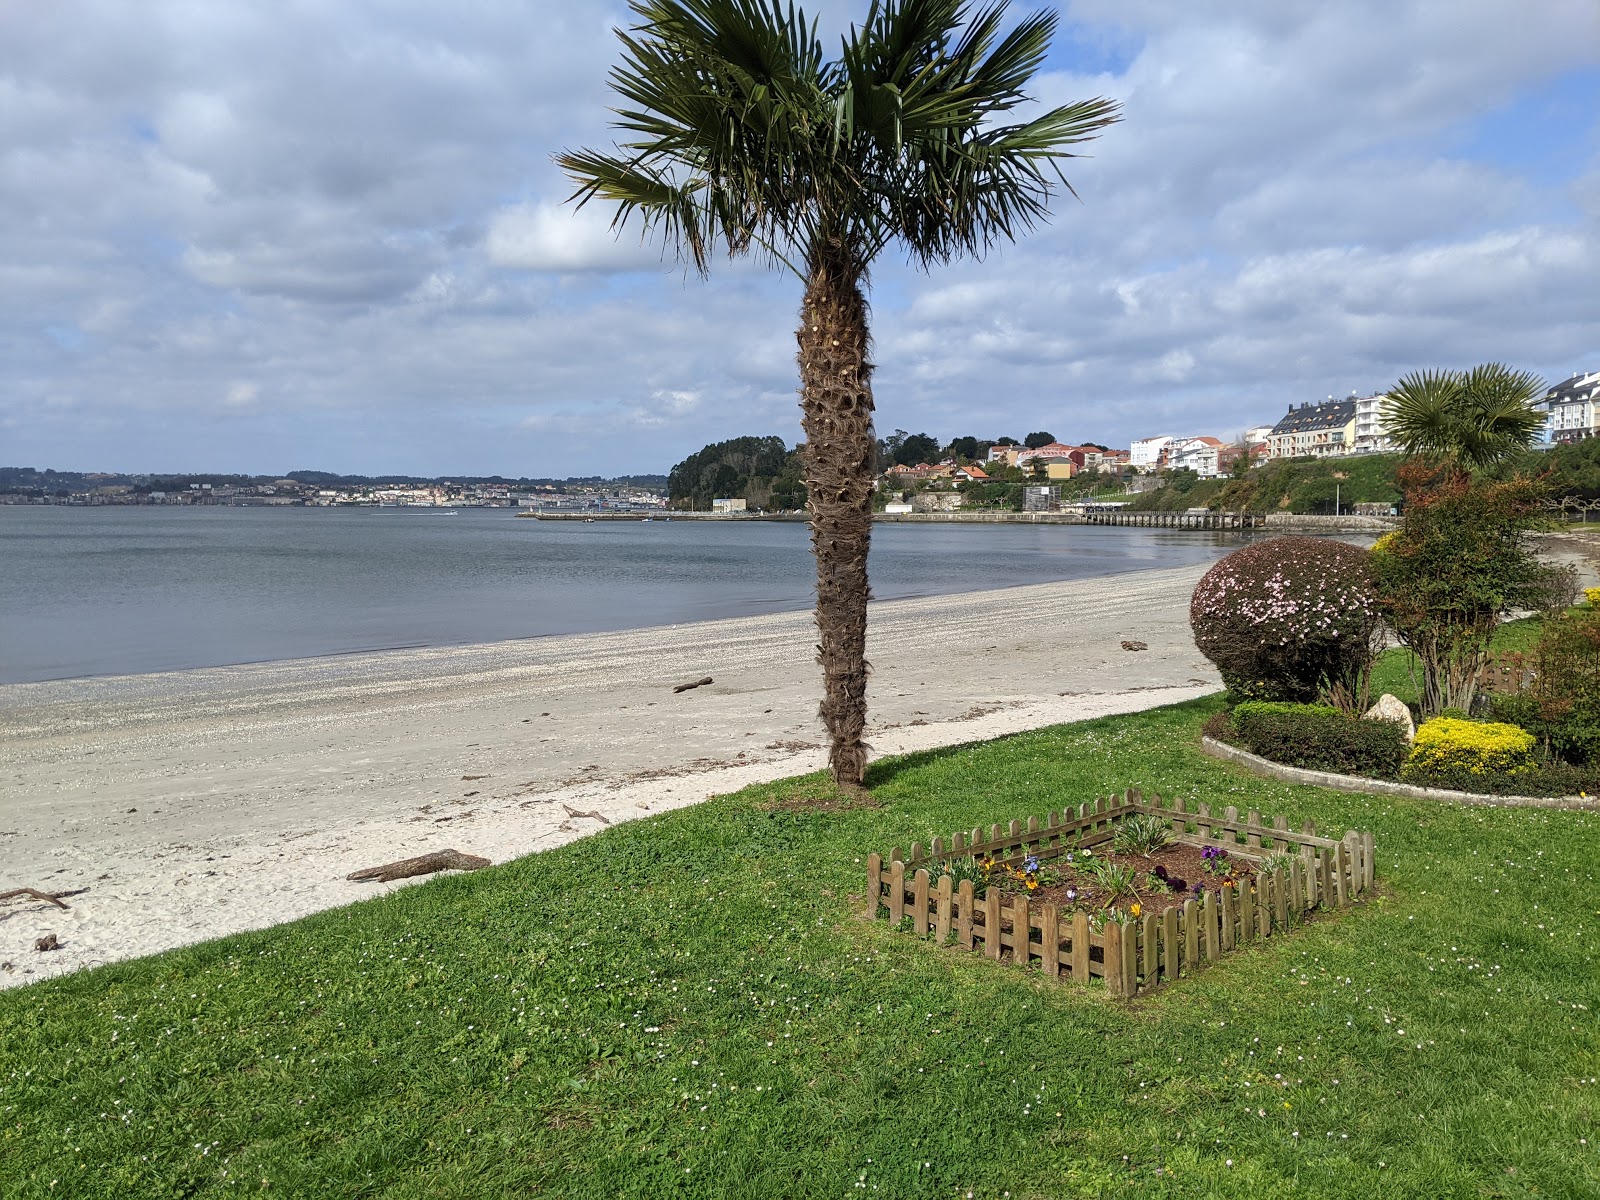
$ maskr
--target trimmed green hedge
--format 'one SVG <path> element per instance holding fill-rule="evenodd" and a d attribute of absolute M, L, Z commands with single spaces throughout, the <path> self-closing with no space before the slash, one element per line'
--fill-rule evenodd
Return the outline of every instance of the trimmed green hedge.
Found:
<path fill-rule="evenodd" d="M 1382 778 L 1395 778 L 1408 751 L 1402 729 L 1392 722 L 1351 717 L 1330 706 L 1276 702 L 1243 702 L 1234 708 L 1222 739 L 1283 765 Z"/>

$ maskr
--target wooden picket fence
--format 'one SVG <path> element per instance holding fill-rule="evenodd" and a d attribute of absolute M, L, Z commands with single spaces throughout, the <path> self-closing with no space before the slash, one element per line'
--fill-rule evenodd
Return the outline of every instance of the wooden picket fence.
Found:
<path fill-rule="evenodd" d="M 1168 803 L 1132 788 L 1126 795 L 1098 799 L 1077 809 L 971 831 L 912 845 L 909 857 L 893 848 L 887 862 L 877 852 L 868 856 L 867 912 L 897 924 L 909 916 L 913 933 L 1023 966 L 1038 962 L 1047 975 L 1083 983 L 1101 976 L 1112 994 L 1131 997 L 1171 979 L 1187 975 L 1246 941 L 1284 931 L 1304 913 L 1321 907 L 1344 908 L 1374 884 L 1374 840 L 1371 832 L 1348 831 L 1340 840 L 1319 836 L 1310 820 L 1293 832 L 1281 816 L 1266 821 L 1252 808 L 1242 819 L 1233 805 L 1216 814 L 1203 802 L 1190 811 L 1181 798 Z M 1031 856 L 1046 860 L 1110 840 L 1122 818 L 1137 813 L 1155 814 L 1167 819 L 1176 839 L 1198 846 L 1222 845 L 1233 855 L 1257 859 L 1283 850 L 1295 855 L 1287 871 L 1258 872 L 1250 888 L 1231 887 L 1143 919 L 1109 920 L 1096 932 L 1085 912 L 1062 913 L 1057 906 L 990 888 L 980 901 L 969 879 L 958 884 L 938 866 L 952 859 L 979 856 L 1017 864 Z"/>
<path fill-rule="evenodd" d="M 1514 695 L 1528 689 L 1534 682 L 1537 676 L 1533 654 L 1522 652 L 1491 652 L 1478 673 L 1477 686 L 1480 691 Z"/>

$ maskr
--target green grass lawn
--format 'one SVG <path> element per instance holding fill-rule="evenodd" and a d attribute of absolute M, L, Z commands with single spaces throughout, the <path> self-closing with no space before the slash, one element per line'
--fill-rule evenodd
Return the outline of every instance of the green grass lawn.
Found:
<path fill-rule="evenodd" d="M 1600 1193 L 1600 976 L 1596 874 L 1600 816 L 1575 812 L 1486 809 L 1334 793 L 1261 780 L 1198 754 L 1194 742 L 1214 699 L 880 763 L 872 771 L 878 808 L 818 813 L 772 806 L 829 793 L 818 776 L 749 790 L 472 875 L 452 877 L 288 925 L 0 994 L 0 1195 L 134 1198 L 249 1193 L 326 1197 L 841 1197 L 1592 1197 Z M 1044 812 L 1129 786 L 1376 833 L 1380 896 L 1258 945 L 1133 1003 L 912 938 L 859 915 L 866 852 L 984 822 Z"/>

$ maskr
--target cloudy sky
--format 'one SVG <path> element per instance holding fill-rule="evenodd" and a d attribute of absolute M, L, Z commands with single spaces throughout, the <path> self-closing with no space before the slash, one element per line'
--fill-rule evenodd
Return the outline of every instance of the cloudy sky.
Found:
<path fill-rule="evenodd" d="M 631 236 L 617 242 L 601 214 L 570 216 L 552 152 L 607 142 L 605 76 L 625 6 L 598 0 L 0 0 L 0 464 L 99 470 L 561 475 L 661 471 L 706 442 L 749 433 L 799 438 L 793 343 L 798 281 L 750 263 L 720 264 L 704 282 Z M 1553 379 L 1600 366 L 1600 4 L 1588 0 L 1072 0 L 1037 96 L 1050 104 L 1100 94 L 1121 100 L 1126 114 L 1068 173 L 1082 200 L 1059 200 L 1050 226 L 987 259 L 920 274 L 891 258 L 875 271 L 878 429 L 1019 437 L 1032 430 L 1115 444 L 1156 432 L 1234 434 L 1301 401 L 1386 386 L 1410 369 L 1503 360 Z M 865 0 L 812 4 L 833 34 L 865 8 Z"/>

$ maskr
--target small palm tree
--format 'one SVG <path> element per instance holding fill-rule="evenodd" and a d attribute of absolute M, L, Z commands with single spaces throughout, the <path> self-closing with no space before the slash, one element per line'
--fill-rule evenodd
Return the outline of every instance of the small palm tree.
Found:
<path fill-rule="evenodd" d="M 1391 438 L 1406 453 L 1454 461 L 1464 467 L 1486 471 L 1528 449 L 1544 426 L 1545 416 L 1533 407 L 1545 390 L 1545 382 L 1529 372 L 1519 372 L 1499 363 L 1489 363 L 1464 372 L 1422 371 L 1407 375 L 1390 391 L 1385 415 Z"/>
<path fill-rule="evenodd" d="M 1068 105 L 1010 124 L 1005 116 L 1028 100 L 1024 90 L 1044 59 L 1056 22 L 1052 14 L 1031 15 L 1004 32 L 1005 0 L 972 10 L 961 0 L 874 0 L 863 22 L 844 38 L 838 60 L 826 60 L 814 21 L 781 0 L 632 0 L 638 25 L 619 33 L 625 53 L 610 82 L 623 101 L 614 125 L 633 136 L 612 153 L 569 151 L 556 159 L 577 185 L 574 201 L 614 201 L 619 230 L 635 214 L 705 276 L 717 246 L 735 257 L 754 250 L 792 270 L 805 283 L 798 337 L 806 477 L 818 578 L 816 611 L 825 690 L 820 713 L 831 740 L 830 767 L 840 785 L 860 785 L 865 773 L 867 563 L 875 459 L 866 284 L 871 263 L 894 242 L 923 268 L 1012 239 L 1044 219 L 1070 149 L 1117 120 L 1117 104 L 1101 98 Z"/>

